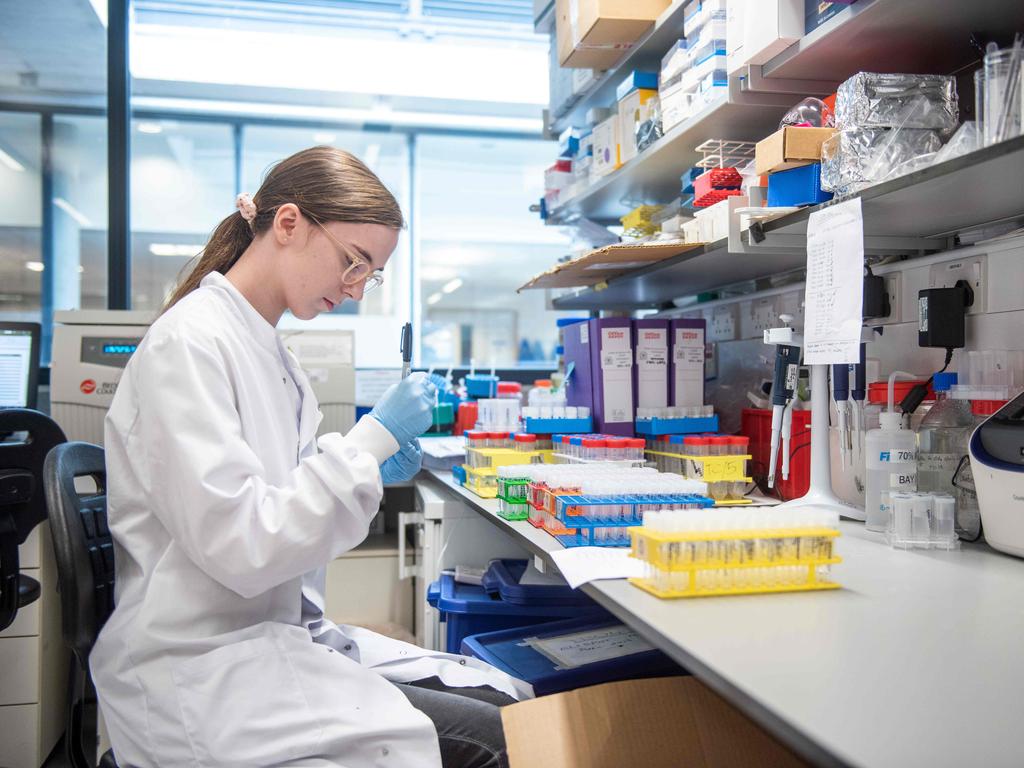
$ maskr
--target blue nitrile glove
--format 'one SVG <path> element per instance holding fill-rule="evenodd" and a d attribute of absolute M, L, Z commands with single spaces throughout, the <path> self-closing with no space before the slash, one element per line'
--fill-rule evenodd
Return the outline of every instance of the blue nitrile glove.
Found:
<path fill-rule="evenodd" d="M 403 445 L 398 452 L 385 461 L 380 468 L 383 483 L 395 483 L 411 480 L 420 471 L 422 463 L 422 452 L 418 440 L 412 441 L 414 442 Z"/>
<path fill-rule="evenodd" d="M 370 415 L 378 420 L 394 437 L 401 447 L 411 443 L 415 438 L 427 431 L 431 426 L 436 389 L 424 372 L 416 372 L 392 386 L 384 393 L 372 410 Z"/>

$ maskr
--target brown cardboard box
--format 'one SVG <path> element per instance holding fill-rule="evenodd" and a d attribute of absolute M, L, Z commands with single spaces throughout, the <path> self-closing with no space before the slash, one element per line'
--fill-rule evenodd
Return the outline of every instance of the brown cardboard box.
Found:
<path fill-rule="evenodd" d="M 692 677 L 675 677 L 604 684 L 518 703 L 501 709 L 511 768 L 621 768 L 626 765 L 659 768 L 806 768 L 806 764 L 712 691 Z"/>
<path fill-rule="evenodd" d="M 670 4 L 670 0 L 556 0 L 556 33 L 559 61 L 562 67 L 607 69 L 615 65 L 624 54 L 653 24 L 658 17 Z M 572 12 L 575 8 L 575 19 Z"/>
<path fill-rule="evenodd" d="M 786 126 L 756 144 L 755 155 L 755 172 L 759 175 L 780 171 L 821 161 L 821 144 L 836 132 L 831 128 L 822 128 Z"/>

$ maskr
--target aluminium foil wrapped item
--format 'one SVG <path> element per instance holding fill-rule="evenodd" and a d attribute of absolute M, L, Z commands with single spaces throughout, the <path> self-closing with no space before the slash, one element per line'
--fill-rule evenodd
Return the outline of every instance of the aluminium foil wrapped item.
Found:
<path fill-rule="evenodd" d="M 870 129 L 840 130 L 822 144 L 821 189 L 840 195 L 853 193 L 879 182 L 889 177 L 893 169 L 903 165 L 918 157 L 935 153 L 943 146 L 939 131 L 908 129 L 901 130 L 877 128 Z"/>
<path fill-rule="evenodd" d="M 884 74 L 861 72 L 842 83 L 837 92 L 835 115 L 836 127 L 842 130 L 873 128 L 893 128 L 938 130 L 948 136 L 956 129 L 959 120 L 958 99 L 954 77 L 938 75 Z"/>

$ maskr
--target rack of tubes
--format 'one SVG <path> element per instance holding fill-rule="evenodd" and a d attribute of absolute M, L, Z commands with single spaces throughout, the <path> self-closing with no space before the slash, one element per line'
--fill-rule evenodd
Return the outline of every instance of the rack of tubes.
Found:
<path fill-rule="evenodd" d="M 553 435 L 552 440 L 554 459 L 557 463 L 573 463 L 614 462 L 626 465 L 641 465 L 645 462 L 644 451 L 645 444 L 642 439 L 605 435 Z"/>
<path fill-rule="evenodd" d="M 830 514 L 796 510 L 782 515 L 780 509 L 757 513 L 745 510 L 689 512 L 684 519 L 673 512 L 660 510 L 646 514 L 643 526 L 629 528 L 633 556 L 647 564 L 645 576 L 629 579 L 636 586 L 660 598 L 671 598 L 791 592 L 836 589 L 841 585 L 831 580 L 831 566 L 842 562 L 834 551 L 834 539 L 840 535 Z"/>
<path fill-rule="evenodd" d="M 530 515 L 529 492 L 529 478 L 523 470 L 522 466 L 511 465 L 497 468 L 496 491 L 499 502 L 498 516 L 511 521 L 528 520 Z"/>
<path fill-rule="evenodd" d="M 714 501 L 706 497 L 692 494 L 625 494 L 606 496 L 561 495 L 555 498 L 555 517 L 564 524 L 572 525 L 573 532 L 556 535 L 556 539 L 566 547 L 593 546 L 627 547 L 630 543 L 628 529 L 643 522 L 644 513 L 652 510 L 667 509 L 676 511 L 702 509 L 712 506 Z"/>
<path fill-rule="evenodd" d="M 753 500 L 746 498 L 747 489 L 753 481 L 747 474 L 747 462 L 753 457 L 749 452 L 749 438 L 740 436 L 699 436 L 661 435 L 647 440 L 646 455 L 659 471 L 674 474 L 680 474 L 689 479 L 700 480 L 708 484 L 708 493 L 715 501 L 716 506 L 735 506 L 751 504 Z"/>

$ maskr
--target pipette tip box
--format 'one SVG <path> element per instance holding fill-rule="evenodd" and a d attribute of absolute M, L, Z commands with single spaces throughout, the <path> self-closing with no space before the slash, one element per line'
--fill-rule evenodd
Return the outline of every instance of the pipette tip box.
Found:
<path fill-rule="evenodd" d="M 530 417 L 523 420 L 525 427 L 524 432 L 531 434 L 590 434 L 593 430 L 593 420 L 589 418 L 540 418 Z"/>

